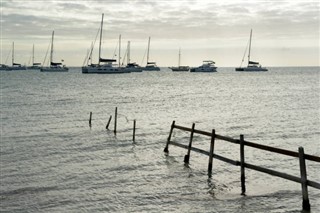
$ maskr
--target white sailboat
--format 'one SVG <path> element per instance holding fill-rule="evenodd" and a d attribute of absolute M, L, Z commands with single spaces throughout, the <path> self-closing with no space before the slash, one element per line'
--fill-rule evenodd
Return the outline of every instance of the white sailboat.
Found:
<path fill-rule="evenodd" d="M 52 33 L 51 45 L 50 58 L 50 66 L 46 67 L 41 67 L 40 71 L 43 72 L 68 72 L 68 67 L 67 67 L 61 63 L 53 62 L 53 54 L 54 50 L 53 46 L 54 40 L 54 30 Z"/>
<path fill-rule="evenodd" d="M 14 61 L 14 43 L 13 41 L 12 50 L 12 66 L 7 66 L 7 70 L 9 71 L 20 70 L 26 70 L 26 67 L 21 65 L 22 64 L 16 63 Z"/>
<path fill-rule="evenodd" d="M 244 56 L 241 63 L 240 67 L 235 68 L 235 71 L 268 71 L 268 69 L 264 67 L 263 67 L 258 63 L 260 62 L 251 61 L 250 56 L 251 52 L 251 48 L 252 32 L 252 28 L 250 32 L 249 46 L 248 59 L 248 63 L 247 67 L 242 67 L 242 64 L 244 60 L 245 54 L 244 55 Z M 245 52 L 246 54 L 246 51 Z"/>
<path fill-rule="evenodd" d="M 41 69 L 41 63 L 38 63 L 34 62 L 34 45 L 33 43 L 32 56 L 32 65 L 26 68 L 30 69 Z"/>
<path fill-rule="evenodd" d="M 101 58 L 101 48 L 102 40 L 103 24 L 104 14 L 102 14 L 102 18 L 101 22 L 100 31 L 99 51 L 99 53 L 98 64 L 92 64 L 85 66 L 82 67 L 82 73 L 91 74 L 89 73 L 104 74 L 117 74 L 126 73 L 125 71 L 120 68 L 120 66 L 116 66 L 114 63 L 117 61 L 114 59 L 105 59 Z M 120 51 L 120 47 L 119 50 Z M 119 53 L 120 56 L 120 52 Z"/>
<path fill-rule="evenodd" d="M 190 69 L 190 72 L 217 72 L 217 67 L 215 66 L 215 62 L 211 60 L 205 60 L 202 65 L 198 67 L 194 67 Z"/>
<path fill-rule="evenodd" d="M 130 41 L 128 41 L 127 48 L 127 63 L 126 67 L 122 68 L 126 71 L 129 72 L 142 72 L 142 67 L 137 64 L 137 63 L 129 61 L 131 60 L 130 57 Z"/>
<path fill-rule="evenodd" d="M 147 63 L 145 67 L 143 67 L 143 70 L 146 71 L 160 71 L 160 69 L 161 68 L 157 67 L 156 62 L 150 62 L 149 59 L 150 43 L 150 36 L 148 42 L 147 57 Z"/>
<path fill-rule="evenodd" d="M 190 67 L 188 66 L 182 66 L 180 65 L 181 57 L 181 51 L 179 47 L 179 55 L 178 66 L 176 67 L 169 67 L 169 69 L 171 69 L 173 71 L 189 71 L 190 69 Z"/>

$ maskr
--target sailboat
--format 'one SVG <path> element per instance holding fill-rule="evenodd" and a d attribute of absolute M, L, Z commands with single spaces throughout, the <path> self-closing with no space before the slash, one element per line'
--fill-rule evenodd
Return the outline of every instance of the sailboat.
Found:
<path fill-rule="evenodd" d="M 101 48 L 102 40 L 103 24 L 104 14 L 102 14 L 102 18 L 101 22 L 100 31 L 99 51 L 99 53 L 98 64 L 92 64 L 85 66 L 82 67 L 82 73 L 88 73 L 107 74 L 115 74 L 126 73 L 125 71 L 120 68 L 120 66 L 116 66 L 114 63 L 117 61 L 114 59 L 107 59 L 101 58 Z M 93 47 L 92 45 L 91 54 L 92 52 Z M 120 47 L 119 50 L 120 52 Z"/>
<path fill-rule="evenodd" d="M 169 67 L 169 69 L 171 69 L 173 71 L 189 71 L 190 67 L 188 66 L 180 66 L 181 56 L 181 51 L 179 48 L 179 54 L 178 67 Z"/>
<path fill-rule="evenodd" d="M 7 69 L 8 71 L 17 70 L 26 70 L 26 67 L 21 65 L 22 64 L 16 63 L 14 61 L 14 43 L 13 41 L 12 50 L 12 66 L 8 66 Z"/>
<path fill-rule="evenodd" d="M 134 62 L 130 62 L 131 58 L 130 60 L 130 41 L 128 41 L 127 48 L 127 63 L 126 67 L 122 68 L 126 71 L 129 72 L 142 72 L 142 67 L 138 65 L 138 64 Z"/>
<path fill-rule="evenodd" d="M 264 67 L 263 67 L 258 63 L 260 62 L 251 61 L 250 56 L 251 52 L 251 48 L 252 32 L 252 28 L 250 32 L 249 46 L 248 59 L 248 63 L 247 67 L 241 67 L 242 65 L 243 60 L 244 62 L 244 57 L 243 57 L 240 67 L 235 68 L 235 71 L 268 71 L 268 69 Z M 246 51 L 245 52 L 246 54 Z M 244 55 L 245 57 L 245 54 Z"/>
<path fill-rule="evenodd" d="M 31 69 L 41 69 L 41 65 L 40 67 L 41 63 L 35 63 L 34 60 L 34 45 L 33 43 L 32 56 L 32 65 L 26 68 Z"/>
<path fill-rule="evenodd" d="M 52 33 L 51 45 L 50 58 L 50 66 L 46 67 L 41 67 L 40 71 L 43 72 L 68 72 L 68 68 L 64 65 L 61 63 L 53 62 L 53 52 L 54 48 L 53 50 L 54 36 L 54 30 Z"/>
<path fill-rule="evenodd" d="M 146 67 L 143 68 L 144 71 L 160 71 L 160 69 L 161 68 L 157 67 L 156 62 L 150 62 L 149 59 L 150 43 L 150 36 L 148 42 L 147 57 L 147 62 Z"/>

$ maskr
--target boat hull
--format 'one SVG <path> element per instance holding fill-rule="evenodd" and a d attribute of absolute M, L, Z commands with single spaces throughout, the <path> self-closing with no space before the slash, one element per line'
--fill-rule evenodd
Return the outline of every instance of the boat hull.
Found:
<path fill-rule="evenodd" d="M 217 67 L 214 67 L 210 68 L 192 68 L 191 67 L 190 72 L 217 72 Z"/>
<path fill-rule="evenodd" d="M 184 67 L 180 66 L 182 67 L 169 67 L 169 69 L 170 69 L 174 72 L 188 72 L 190 69 L 190 67 L 186 67 L 188 66 Z"/>
<path fill-rule="evenodd" d="M 129 73 L 129 72 L 122 69 L 117 68 L 113 67 L 93 67 L 87 66 L 89 67 L 82 67 L 82 73 L 87 74 L 118 74 Z"/>
<path fill-rule="evenodd" d="M 66 67 L 43 67 L 39 70 L 42 72 L 68 72 L 68 68 Z"/>
<path fill-rule="evenodd" d="M 145 71 L 160 71 L 160 68 L 158 67 L 143 67 L 142 70 Z"/>
<path fill-rule="evenodd" d="M 268 69 L 263 67 L 239 67 L 234 69 L 236 70 L 234 71 L 242 71 L 253 72 L 268 71 Z"/>
<path fill-rule="evenodd" d="M 24 66 L 20 66 L 22 67 L 7 67 L 7 70 L 10 71 L 15 71 L 22 70 L 26 70 L 26 67 Z"/>

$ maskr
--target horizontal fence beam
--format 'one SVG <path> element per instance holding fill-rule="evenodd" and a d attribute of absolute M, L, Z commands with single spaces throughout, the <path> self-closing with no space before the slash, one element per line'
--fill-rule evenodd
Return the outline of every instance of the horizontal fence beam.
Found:
<path fill-rule="evenodd" d="M 250 147 L 256 148 L 261 150 L 268 151 L 293 157 L 299 157 L 299 153 L 297 152 L 292 151 L 279 148 L 272 147 L 247 141 L 244 141 L 244 145 Z M 216 134 L 215 137 L 218 139 L 226 141 L 237 144 L 240 144 L 240 141 L 238 139 L 234 139 L 229 137 Z M 304 156 L 306 160 L 312 160 L 310 161 L 320 162 L 320 157 L 312 155 L 306 154 Z M 212 134 L 213 133 L 200 130 L 194 129 L 194 133 L 196 133 L 207 136 L 212 136 Z M 174 125 L 174 128 L 179 129 L 185 131 L 191 132 L 193 130 L 190 128 L 177 125 Z"/>
<path fill-rule="evenodd" d="M 252 164 L 246 163 L 245 162 L 244 167 L 257 171 L 271 175 L 283 178 L 289 180 L 299 183 L 301 183 L 301 179 L 302 178 L 291 175 L 273 170 L 254 165 Z M 217 154 L 213 154 L 213 158 L 236 166 L 240 166 L 240 162 L 222 156 Z M 307 185 L 314 188 L 320 189 L 320 183 L 314 182 L 316 181 L 307 180 Z M 195 147 L 191 147 L 191 150 L 196 152 L 199 153 L 209 156 L 209 152 Z M 169 141 L 170 145 L 174 145 L 183 148 L 188 149 L 188 145 L 181 144 L 173 141 Z"/>

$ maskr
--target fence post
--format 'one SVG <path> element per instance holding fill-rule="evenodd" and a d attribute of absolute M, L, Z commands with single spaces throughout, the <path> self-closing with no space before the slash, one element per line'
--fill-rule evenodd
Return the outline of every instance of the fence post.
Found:
<path fill-rule="evenodd" d="M 245 195 L 246 190 L 245 181 L 245 165 L 244 167 L 245 162 L 244 147 L 244 136 L 242 135 L 240 135 L 240 158 L 241 174 L 241 195 Z"/>
<path fill-rule="evenodd" d="M 170 151 L 168 149 L 172 134 L 175 124 L 175 121 L 173 121 L 171 127 L 169 135 L 167 141 L 165 149 L 164 147 L 164 152 L 168 153 Z"/>
<path fill-rule="evenodd" d="M 108 129 L 110 123 L 112 118 L 112 114 L 109 118 L 108 122 L 106 126 L 106 129 Z"/>
<path fill-rule="evenodd" d="M 92 113 L 93 112 L 90 112 L 89 123 L 89 127 L 91 127 Z"/>
<path fill-rule="evenodd" d="M 302 201 L 303 210 L 309 211 L 310 210 L 310 206 L 308 194 L 307 181 L 307 174 L 305 160 L 304 153 L 304 149 L 303 147 L 299 147 L 299 159 L 300 169 L 301 181 L 302 191 L 303 203 Z"/>
<path fill-rule="evenodd" d="M 136 121 L 134 118 L 133 125 L 133 142 L 135 142 L 135 133 L 136 125 Z"/>
<path fill-rule="evenodd" d="M 116 134 L 117 130 L 117 106 L 115 109 L 115 115 L 114 128 L 114 134 Z"/>
<path fill-rule="evenodd" d="M 184 163 L 188 164 L 189 163 L 190 155 L 192 144 L 193 137 L 195 125 L 195 122 L 194 124 L 193 122 L 192 127 L 190 138 L 188 149 L 187 155 L 185 155 L 184 159 Z"/>
<path fill-rule="evenodd" d="M 211 139 L 210 148 L 209 158 L 208 169 L 208 173 L 210 177 L 212 173 L 212 167 L 213 155 L 214 151 L 215 135 L 215 131 L 216 130 L 212 129 Z"/>

